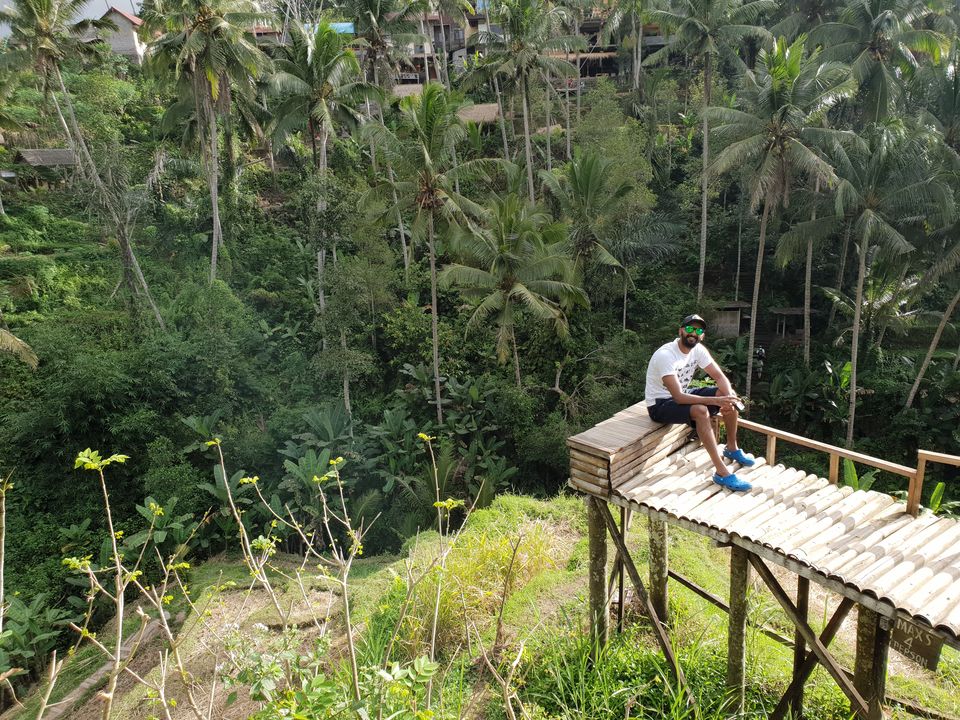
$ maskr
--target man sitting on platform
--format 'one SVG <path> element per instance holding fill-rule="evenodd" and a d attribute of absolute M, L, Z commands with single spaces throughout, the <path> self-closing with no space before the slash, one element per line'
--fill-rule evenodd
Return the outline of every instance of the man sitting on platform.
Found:
<path fill-rule="evenodd" d="M 707 326 L 703 318 L 695 314 L 684 318 L 680 325 L 678 339 L 665 344 L 655 351 L 647 367 L 645 397 L 650 418 L 657 422 L 668 424 L 687 424 L 696 428 L 699 437 L 715 466 L 714 482 L 731 490 L 746 491 L 751 489 L 751 485 L 738 477 L 724 465 L 724 457 L 747 468 L 755 464 L 754 458 L 737 447 L 738 399 L 729 380 L 702 343 Z M 727 443 L 721 455 L 710 418 L 719 412 L 723 416 L 727 434 Z M 699 366 L 716 382 L 716 387 L 698 388 L 688 391 L 690 381 Z"/>

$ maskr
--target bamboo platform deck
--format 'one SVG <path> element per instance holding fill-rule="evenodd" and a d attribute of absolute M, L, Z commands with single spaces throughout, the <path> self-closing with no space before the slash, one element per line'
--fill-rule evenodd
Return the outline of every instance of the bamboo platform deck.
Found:
<path fill-rule="evenodd" d="M 916 512 L 925 461 L 954 462 L 960 459 L 922 451 L 915 469 L 815 442 L 742 420 L 740 428 L 767 434 L 767 458 L 757 458 L 756 466 L 737 470 L 737 474 L 754 486 L 748 493 L 734 493 L 711 482 L 712 465 L 706 451 L 690 440 L 687 426 L 662 426 L 650 420 L 642 402 L 567 440 L 571 461 L 570 485 L 580 491 L 661 522 L 677 525 L 745 550 L 819 584 L 887 618 L 904 618 L 929 629 L 960 650 L 960 520 Z M 836 483 L 840 457 L 848 457 L 909 478 L 912 507 L 878 491 L 856 491 Z M 776 438 L 830 452 L 830 479 L 775 462 Z"/>

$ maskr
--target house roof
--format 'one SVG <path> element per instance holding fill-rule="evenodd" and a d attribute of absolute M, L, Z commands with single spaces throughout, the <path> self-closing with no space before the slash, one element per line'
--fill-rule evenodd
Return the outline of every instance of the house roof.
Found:
<path fill-rule="evenodd" d="M 56 149 L 20 149 L 17 154 L 15 162 L 25 164 L 35 167 L 67 167 L 76 165 L 75 158 L 72 150 L 64 148 Z"/>
<path fill-rule="evenodd" d="M 140 26 L 144 23 L 142 19 L 130 13 L 124 11 L 112 5 L 105 14 L 101 18 L 101 19 L 112 13 L 115 13 L 123 17 L 136 27 Z"/>
<path fill-rule="evenodd" d="M 734 301 L 723 301 L 716 304 L 717 310 L 724 310 L 743 309 L 751 307 L 750 303 L 743 301 L 736 300 Z"/>
<path fill-rule="evenodd" d="M 499 109 L 497 103 L 482 103 L 469 106 L 460 110 L 458 113 L 459 118 L 465 122 L 473 122 L 479 124 L 486 124 L 495 122 L 499 116 Z"/>
<path fill-rule="evenodd" d="M 418 83 L 403 83 L 394 85 L 392 89 L 392 94 L 396 97 L 402 98 L 412 95 L 418 95 L 422 93 L 423 85 Z"/>

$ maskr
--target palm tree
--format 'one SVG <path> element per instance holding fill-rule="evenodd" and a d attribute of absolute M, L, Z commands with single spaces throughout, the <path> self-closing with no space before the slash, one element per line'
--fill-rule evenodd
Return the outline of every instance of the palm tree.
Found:
<path fill-rule="evenodd" d="M 602 36 L 607 44 L 616 35 L 632 38 L 633 46 L 631 53 L 631 79 L 633 92 L 639 92 L 641 88 L 642 66 L 642 50 L 643 26 L 648 17 L 651 4 L 650 0 L 615 0 L 610 11 L 605 20 Z"/>
<path fill-rule="evenodd" d="M 404 48 L 422 38 L 416 31 L 415 17 L 423 8 L 422 3 L 397 0 L 345 0 L 339 6 L 339 11 L 354 24 L 354 33 L 363 48 L 363 69 L 366 78 L 387 91 L 397 68 L 409 60 Z"/>
<path fill-rule="evenodd" d="M 519 91 L 524 125 L 524 145 L 528 194 L 531 202 L 535 201 L 535 193 L 530 121 L 530 99 L 531 85 L 536 79 L 551 76 L 560 78 L 574 76 L 577 70 L 564 57 L 567 52 L 582 43 L 582 39 L 558 34 L 563 21 L 563 11 L 543 0 L 503 0 L 496 9 L 495 21 L 502 28 L 502 34 L 485 31 L 478 33 L 476 42 L 485 48 L 486 56 L 485 64 L 492 74 L 505 78 Z"/>
<path fill-rule="evenodd" d="M 759 243 L 754 282 L 748 351 L 746 390 L 748 397 L 751 391 L 754 348 L 761 276 L 765 254 L 766 233 L 771 212 L 789 204 L 791 190 L 799 176 L 828 185 L 835 180 L 834 170 L 818 151 L 826 145 L 839 146 L 852 143 L 857 139 L 852 133 L 820 127 L 820 119 L 834 104 L 855 91 L 847 69 L 838 63 L 821 63 L 817 50 L 807 56 L 803 35 L 790 45 L 781 37 L 771 51 L 760 50 L 756 71 L 745 70 L 739 100 L 742 109 L 712 107 L 707 110 L 708 118 L 715 123 L 716 138 L 721 149 L 710 168 L 711 175 L 747 171 L 751 212 L 762 206 Z"/>
<path fill-rule="evenodd" d="M 920 0 L 848 0 L 837 22 L 823 23 L 810 31 L 811 41 L 824 46 L 824 58 L 848 62 L 860 88 L 861 101 L 856 105 L 863 110 L 865 122 L 877 122 L 887 117 L 904 91 L 903 80 L 921 66 L 917 53 L 926 53 L 936 61 L 949 44 L 942 33 L 919 25 L 934 13 Z"/>
<path fill-rule="evenodd" d="M 272 21 L 249 0 L 154 0 L 143 7 L 146 32 L 160 33 L 148 46 L 148 59 L 154 69 L 177 80 L 181 94 L 189 94 L 195 104 L 198 129 L 211 204 L 212 224 L 210 283 L 216 279 L 218 254 L 223 242 L 219 197 L 220 168 L 217 114 L 218 104 L 230 111 L 229 91 L 231 82 L 247 83 L 249 78 L 258 76 L 266 70 L 270 62 L 256 45 L 249 31 L 250 27 Z"/>
<path fill-rule="evenodd" d="M 576 268 L 582 273 L 596 266 L 620 267 L 620 263 L 607 249 L 606 244 L 613 231 L 611 221 L 622 208 L 622 199 L 634 188 L 630 182 L 614 180 L 611 171 L 614 161 L 603 157 L 595 151 L 579 153 L 556 174 L 541 171 L 539 178 L 558 207 L 558 216 L 570 225 L 569 243 Z"/>
<path fill-rule="evenodd" d="M 960 287 L 949 303 L 939 322 L 932 338 L 926 354 L 918 371 L 917 376 L 908 394 L 905 404 L 906 409 L 911 407 L 927 370 L 938 345 L 943 332 L 946 326 L 960 302 Z"/>
<path fill-rule="evenodd" d="M 274 132 L 280 139 L 306 126 L 309 134 L 314 163 L 321 172 L 326 171 L 328 142 L 340 128 L 358 125 L 362 118 L 361 104 L 369 99 L 380 99 L 373 86 L 362 81 L 360 66 L 352 50 L 346 47 L 341 35 L 323 21 L 310 35 L 297 25 L 291 25 L 289 42 L 281 48 L 274 62 L 275 71 L 271 78 L 271 86 L 282 99 L 274 111 L 275 119 Z"/>
<path fill-rule="evenodd" d="M 782 235 L 777 245 L 776 256 L 779 263 L 785 265 L 798 259 L 802 256 L 804 263 L 803 339 L 803 361 L 808 368 L 810 364 L 811 333 L 812 277 L 813 259 L 816 242 L 814 233 L 803 232 L 798 224 Z M 816 223 L 818 211 L 823 212 L 821 205 L 827 205 L 827 198 L 821 195 L 819 181 L 815 178 L 815 184 L 809 198 L 809 204 L 811 208 L 811 223 Z"/>
<path fill-rule="evenodd" d="M 587 304 L 586 294 L 573 282 L 574 270 L 572 259 L 564 248 L 565 226 L 553 221 L 548 213 L 512 193 L 502 197 L 492 197 L 489 209 L 489 228 L 468 234 L 461 247 L 462 263 L 445 266 L 440 276 L 440 283 L 446 287 L 457 286 L 473 307 L 467 328 L 474 328 L 493 318 L 497 328 L 496 348 L 499 361 L 504 364 L 512 352 L 516 383 L 521 387 L 521 375 L 515 328 L 517 314 L 523 310 L 541 322 L 552 324 L 559 337 L 568 336 L 568 326 L 563 307 L 572 303 Z"/>
<path fill-rule="evenodd" d="M 473 12 L 473 8 L 467 0 L 428 0 L 431 11 L 437 14 L 440 31 L 441 45 L 441 75 L 440 79 L 448 90 L 451 88 L 449 72 L 447 35 L 445 30 L 444 17 L 448 17 L 457 25 L 462 28 L 466 21 L 466 15 Z M 436 58 L 436 50 L 434 53 Z"/>
<path fill-rule="evenodd" d="M 940 132 L 947 147 L 954 153 L 960 155 L 960 73 L 960 43 L 955 39 L 948 56 L 939 63 L 926 65 L 914 76 L 918 90 L 917 94 L 925 101 L 921 116 L 921 122 L 933 125 Z"/>
<path fill-rule="evenodd" d="M 704 88 L 702 122 L 702 157 L 700 251 L 697 291 L 698 300 L 702 297 L 706 262 L 709 159 L 710 145 L 707 109 L 711 106 L 714 62 L 721 51 L 736 47 L 737 43 L 746 38 L 772 39 L 770 34 L 763 28 L 753 24 L 763 13 L 775 10 L 778 6 L 775 0 L 754 0 L 741 5 L 735 0 L 679 0 L 676 10 L 652 10 L 649 17 L 671 31 L 672 43 L 648 57 L 648 64 L 668 59 L 671 50 L 680 50 L 703 61 L 703 78 Z"/>
<path fill-rule="evenodd" d="M 396 200 L 386 213 L 391 214 L 407 209 L 413 212 L 412 239 L 426 241 L 431 275 L 431 324 L 434 388 L 438 422 L 443 422 L 440 374 L 437 296 L 436 241 L 438 231 L 448 231 L 456 227 L 468 227 L 483 213 L 481 208 L 456 190 L 457 180 L 475 174 L 493 163 L 488 160 L 472 160 L 456 163 L 455 145 L 466 137 L 466 126 L 457 114 L 465 103 L 438 83 L 431 82 L 425 86 L 421 95 L 409 96 L 400 101 L 400 123 L 396 133 L 381 124 L 368 124 L 364 129 L 367 138 L 380 142 L 397 173 L 396 180 L 385 183 L 374 195 L 381 195 L 385 190 Z"/>
<path fill-rule="evenodd" d="M 629 288 L 633 285 L 630 275 L 630 266 L 642 260 L 658 261 L 679 250 L 677 237 L 683 226 L 659 215 L 649 214 L 631 218 L 615 225 L 609 244 L 609 251 L 622 267 L 623 281 L 622 312 L 622 329 L 627 330 L 627 305 Z"/>
<path fill-rule="evenodd" d="M 942 227 L 953 215 L 953 199 L 949 186 L 937 169 L 927 137 L 918 131 L 912 131 L 900 122 L 891 122 L 881 126 L 873 126 L 864 133 L 868 145 L 849 154 L 849 162 L 838 166 L 840 178 L 835 192 L 837 213 L 808 225 L 807 230 L 818 238 L 834 234 L 846 225 L 856 243 L 858 258 L 858 269 L 852 309 L 850 400 L 846 443 L 849 448 L 853 444 L 856 404 L 856 383 L 865 291 L 871 262 L 878 252 L 889 258 L 906 255 L 915 249 L 902 232 L 907 229 L 925 226 Z"/>

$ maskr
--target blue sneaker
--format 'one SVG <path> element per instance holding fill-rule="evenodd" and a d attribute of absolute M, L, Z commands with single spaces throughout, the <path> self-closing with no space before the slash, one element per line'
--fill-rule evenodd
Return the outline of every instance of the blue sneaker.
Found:
<path fill-rule="evenodd" d="M 730 450 L 725 448 L 722 453 L 725 458 L 735 461 L 744 467 L 750 467 L 755 465 L 755 458 L 751 455 L 743 452 L 742 449 Z"/>
<path fill-rule="evenodd" d="M 748 491 L 752 489 L 752 485 L 745 481 L 739 479 L 734 473 L 726 476 L 721 476 L 716 473 L 713 476 L 713 482 L 721 486 L 734 491 Z"/>

